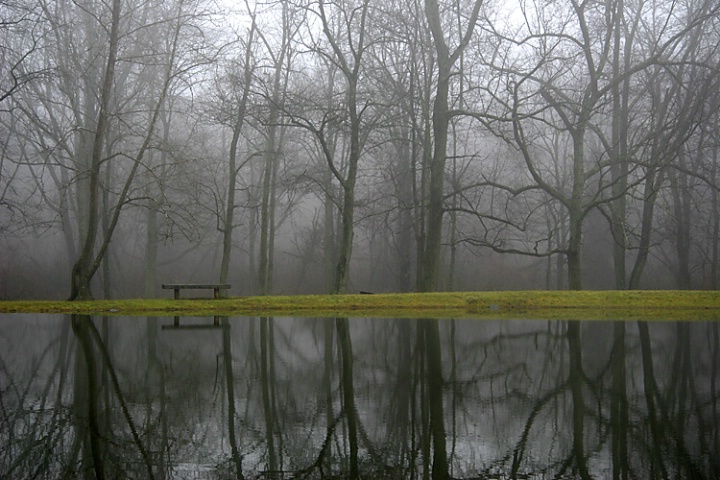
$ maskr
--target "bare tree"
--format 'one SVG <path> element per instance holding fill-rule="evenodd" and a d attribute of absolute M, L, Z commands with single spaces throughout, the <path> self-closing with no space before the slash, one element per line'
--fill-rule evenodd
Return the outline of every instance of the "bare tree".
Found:
<path fill-rule="evenodd" d="M 43 55 L 33 57 L 33 69 L 53 72 L 17 91 L 10 99 L 18 121 L 12 132 L 13 143 L 20 147 L 14 161 L 27 176 L 18 180 L 34 186 L 38 202 L 46 208 L 45 216 L 54 211 L 64 235 L 66 249 L 72 265 L 70 298 L 91 298 L 91 279 L 103 263 L 123 211 L 131 204 L 142 202 L 144 193 L 138 193 L 136 181 L 137 173 L 151 168 L 145 162 L 162 143 L 155 130 L 166 109 L 165 100 L 175 84 L 189 79 L 199 66 L 207 62 L 205 41 L 199 33 L 205 13 L 202 3 L 180 0 L 172 3 L 143 2 L 137 5 L 115 2 L 105 5 L 94 1 L 83 5 L 41 1 L 36 6 L 48 33 L 40 38 Z M 107 267 L 105 287 L 109 288 Z"/>
<path fill-rule="evenodd" d="M 262 32 L 257 32 L 264 45 L 271 64 L 269 71 L 271 75 L 269 85 L 265 86 L 265 95 L 268 100 L 266 116 L 263 121 L 266 125 L 266 139 L 263 153 L 264 165 L 262 177 L 262 194 L 260 210 L 260 233 L 258 282 L 261 294 L 272 293 L 273 285 L 274 247 L 275 242 L 277 189 L 278 173 L 286 131 L 286 127 L 279 124 L 279 119 L 284 106 L 294 55 L 294 38 L 301 24 L 299 20 L 293 20 L 299 12 L 292 10 L 289 2 L 286 0 L 281 3 L 282 30 L 279 34 L 279 45 L 274 46 L 272 40 Z"/>
<path fill-rule="evenodd" d="M 86 197 L 79 197 L 79 203 L 86 203 L 88 207 L 87 223 L 81 226 L 81 240 L 82 246 L 72 272 L 71 299 L 93 298 L 90 288 L 91 280 L 104 259 L 122 210 L 132 199 L 131 195 L 134 179 L 154 141 L 156 127 L 171 85 L 179 78 L 194 70 L 199 65 L 207 60 L 202 57 L 187 57 L 182 60 L 183 33 L 198 16 L 197 5 L 180 1 L 165 11 L 168 16 L 160 21 L 169 36 L 160 55 L 162 68 L 160 82 L 155 93 L 155 101 L 148 113 L 147 123 L 136 150 L 130 157 L 130 166 L 125 179 L 120 182 L 121 187 L 111 214 L 103 233 L 102 241 L 96 251 L 95 244 L 98 234 L 99 198 L 100 182 L 99 178 L 102 165 L 108 158 L 104 150 L 107 142 L 106 131 L 111 114 L 110 109 L 110 98 L 113 93 L 113 87 L 119 80 L 116 76 L 116 66 L 121 32 L 120 31 L 121 4 L 113 4 L 109 49 L 100 100 L 90 164 L 85 174 L 89 176 L 89 187 Z M 194 36 L 190 36 L 190 41 L 194 41 Z M 117 154 L 111 153 L 111 158 Z"/>
<path fill-rule="evenodd" d="M 0 20 L 0 36 L 2 40 L 0 47 L 0 112 L 5 108 L 3 104 L 27 83 L 47 71 L 32 59 L 33 56 L 39 53 L 41 47 L 42 39 L 46 32 L 39 14 L 39 9 L 35 2 L 27 2 L 23 0 L 3 0 L 0 4 L 3 16 Z"/>
<path fill-rule="evenodd" d="M 119 45 L 121 8 L 121 0 L 114 0 L 112 6 L 112 15 L 109 30 L 109 45 L 96 123 L 96 128 L 92 145 L 92 154 L 88 170 L 80 173 L 88 178 L 88 196 L 79 200 L 88 205 L 88 217 L 81 240 L 81 247 L 78 258 L 72 268 L 70 300 L 78 300 L 91 299 L 90 281 L 99 266 L 102 256 L 95 257 L 95 244 L 98 228 L 100 176 L 100 172 L 110 113 L 109 110 Z"/>
<path fill-rule="evenodd" d="M 237 158 L 239 150 L 239 144 L 245 122 L 249 97 L 252 86 L 252 80 L 254 67 L 252 53 L 254 38 L 257 30 L 254 12 L 251 15 L 251 24 L 247 33 L 247 40 L 244 45 L 243 59 L 241 68 L 242 78 L 235 79 L 233 87 L 242 89 L 242 93 L 229 96 L 226 107 L 233 113 L 228 119 L 232 127 L 232 137 L 230 141 L 229 152 L 227 197 L 225 204 L 225 215 L 222 223 L 223 243 L 222 257 L 220 271 L 220 283 L 227 283 L 233 243 L 233 234 L 235 218 L 237 180 L 240 169 L 246 162 L 239 163 Z M 229 74 L 234 77 L 234 71 Z"/>
<path fill-rule="evenodd" d="M 421 284 L 417 287 L 421 291 L 433 291 L 437 288 L 440 260 L 440 248 L 442 241 L 444 205 L 444 184 L 447 155 L 450 112 L 448 97 L 450 90 L 450 83 L 456 63 L 471 40 L 480 14 L 483 0 L 475 0 L 463 31 L 456 32 L 458 39 L 456 45 L 450 49 L 444 28 L 439 4 L 437 0 L 426 0 L 425 5 L 426 18 L 434 41 L 438 74 L 432 117 L 434 147 L 432 160 L 429 166 L 427 237 L 424 247 Z"/>
<path fill-rule="evenodd" d="M 315 39 L 312 51 L 331 72 L 339 72 L 342 80 L 337 81 L 334 74 L 330 75 L 330 88 L 343 87 L 342 100 L 335 99 L 336 91 L 330 90 L 328 97 L 333 99 L 333 105 L 329 110 L 325 108 L 326 99 L 313 107 L 298 105 L 300 110 L 319 114 L 321 118 L 313 118 L 309 115 L 291 111 L 290 105 L 285 112 L 291 123 L 310 132 L 317 142 L 333 179 L 339 184 L 341 195 L 337 202 L 341 221 L 337 259 L 332 289 L 332 293 L 344 293 L 347 288 L 354 233 L 356 185 L 361 157 L 373 123 L 371 119 L 373 108 L 371 100 L 363 94 L 364 64 L 369 42 L 366 29 L 371 9 L 369 1 L 364 0 L 355 4 L 333 3 L 322 0 L 309 6 L 310 10 L 320 22 L 326 47 L 322 47 L 322 40 Z M 333 129 L 341 130 L 347 145 L 347 157 L 336 155 Z"/>
<path fill-rule="evenodd" d="M 635 77 L 670 58 L 682 63 L 685 40 L 709 18 L 709 4 L 690 15 L 686 23 L 678 26 L 668 20 L 659 32 L 649 35 L 649 43 L 639 60 L 622 58 L 623 48 L 632 45 L 634 31 L 619 11 L 623 4 L 608 4 L 599 10 L 588 4 L 571 1 L 567 4 L 556 4 L 557 9 L 524 9 L 523 34 L 516 34 L 513 26 L 505 35 L 491 27 L 491 32 L 501 35 L 491 49 L 487 86 L 480 89 L 483 93 L 475 99 L 478 105 L 493 104 L 492 109 L 471 114 L 511 145 L 525 164 L 528 178 L 514 184 L 500 177 L 483 176 L 478 186 L 489 186 L 508 193 L 519 207 L 529 199 L 526 193 L 539 189 L 548 197 L 544 200 L 533 193 L 535 204 L 550 201 L 559 205 L 567 212 L 567 243 L 561 247 L 546 251 L 539 251 L 537 237 L 528 241 L 532 248 L 514 248 L 492 245 L 496 250 L 539 256 L 561 253 L 567 257 L 569 289 L 582 289 L 582 261 L 583 223 L 591 211 L 613 203 L 615 219 L 611 221 L 620 236 L 619 218 L 626 216 L 622 197 L 644 181 L 637 163 L 630 165 L 628 160 L 657 134 L 658 130 L 638 130 L 631 146 L 625 136 L 630 100 L 623 97 Z M 508 216 L 503 219 L 490 213 L 484 216 L 487 221 L 524 233 L 533 214 L 532 208 L 521 222 Z M 564 138 L 560 144 L 568 149 L 562 157 L 545 156 L 544 139 L 556 135 Z M 557 163 L 564 158 L 568 159 L 563 167 L 569 173 L 568 177 L 555 175 Z M 673 142 L 684 137 L 684 124 L 672 133 Z M 625 278 L 622 262 L 618 261 L 618 275 Z M 642 10 L 635 12 L 634 22 L 639 23 Z M 619 257 L 624 240 L 617 239 Z M 615 115 L 607 109 L 607 105 L 615 106 Z M 668 125 L 663 121 L 657 128 L 664 129 Z"/>

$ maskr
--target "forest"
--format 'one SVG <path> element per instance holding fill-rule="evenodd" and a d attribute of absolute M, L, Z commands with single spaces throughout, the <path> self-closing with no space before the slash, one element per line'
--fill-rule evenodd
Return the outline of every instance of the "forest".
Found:
<path fill-rule="evenodd" d="M 161 282 L 230 282 L 232 295 L 528 289 L 718 289 L 719 213 L 720 2 L 712 0 L 273 0 L 71 0 L 0 0 L 0 287 L 0 298 L 105 298 L 159 296 Z"/>

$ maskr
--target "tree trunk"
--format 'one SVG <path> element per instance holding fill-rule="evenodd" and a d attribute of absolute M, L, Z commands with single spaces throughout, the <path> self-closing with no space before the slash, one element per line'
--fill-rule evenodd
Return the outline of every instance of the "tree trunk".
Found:
<path fill-rule="evenodd" d="M 149 199 L 148 202 L 146 216 L 146 236 L 145 273 L 145 279 L 144 294 L 146 298 L 150 298 L 154 297 L 157 286 L 157 261 L 159 230 L 158 227 L 158 216 L 161 205 L 163 201 L 162 195 L 158 195 L 151 186 L 146 193 Z M 169 144 L 171 123 L 171 114 L 168 112 L 162 116 L 163 128 L 162 138 L 163 144 Z M 161 182 L 165 179 L 168 160 L 168 151 L 164 148 L 160 154 L 160 173 L 159 177 Z"/>
<path fill-rule="evenodd" d="M 355 189 L 358 171 L 358 165 L 363 148 L 364 140 L 361 125 L 362 120 L 358 105 L 358 88 L 361 76 L 361 67 L 366 47 L 365 38 L 367 17 L 370 5 L 369 0 L 365 0 L 351 14 L 357 21 L 352 30 L 344 31 L 345 39 L 349 44 L 349 51 L 344 50 L 339 44 L 340 36 L 332 32 L 331 23 L 327 16 L 324 1 L 319 2 L 319 14 L 325 37 L 332 49 L 333 64 L 342 72 L 346 84 L 345 105 L 347 116 L 346 123 L 348 127 L 349 149 L 346 169 L 344 173 L 335 165 L 333 153 L 324 133 L 316 130 L 316 133 L 320 138 L 329 168 L 339 183 L 342 191 L 342 198 L 340 206 L 341 222 L 334 282 L 331 294 L 345 294 L 348 284 L 350 263 L 353 245 L 355 202 Z M 334 70 L 330 70 L 330 88 L 334 83 L 333 78 Z M 332 102 L 327 105 L 332 108 Z"/>
<path fill-rule="evenodd" d="M 337 251 L 335 237 L 334 208 L 334 203 L 332 197 L 333 188 L 331 171 L 326 171 L 324 175 L 324 182 L 323 211 L 324 216 L 323 227 L 323 255 L 324 281 L 325 291 L 331 292 L 335 282 L 334 267 L 337 261 Z"/>
<path fill-rule="evenodd" d="M 628 174 L 629 165 L 628 152 L 628 127 L 630 78 L 627 74 L 622 81 L 615 81 L 612 90 L 612 152 L 612 166 L 611 170 L 612 182 L 612 192 L 615 199 L 611 204 L 611 229 L 614 239 L 613 252 L 615 280 L 615 289 L 626 289 L 626 251 L 627 247 L 625 222 L 626 218 Z M 622 29 L 625 23 L 624 12 L 624 0 L 616 0 L 612 27 L 614 36 L 613 43 L 613 75 L 617 79 L 630 68 L 632 40 L 630 34 L 623 35 Z M 621 62 L 621 52 L 624 56 Z"/>
<path fill-rule="evenodd" d="M 346 75 L 348 82 L 347 102 L 349 111 L 350 127 L 350 148 L 346 176 L 341 183 L 343 194 L 341 209 L 341 227 L 333 293 L 341 294 L 346 292 L 349 276 L 349 269 L 352 252 L 354 232 L 355 188 L 361 151 L 360 130 L 360 119 L 357 109 L 357 89 L 358 75 L 355 71 L 353 75 Z"/>
<path fill-rule="evenodd" d="M 180 4 L 172 37 L 169 41 L 171 49 L 168 55 L 161 92 L 153 109 L 143 142 L 135 156 L 129 172 L 121 190 L 102 242 L 96 255 L 94 251 L 95 239 L 98 233 L 98 206 L 99 174 L 101 163 L 102 146 L 105 140 L 105 132 L 109 115 L 107 111 L 109 99 L 111 93 L 118 46 L 118 26 L 120 19 L 120 0 L 114 0 L 113 5 L 110 50 L 101 99 L 101 107 L 98 116 L 98 123 L 93 150 L 93 156 L 90 174 L 89 215 L 87 233 L 79 258 L 72 270 L 71 300 L 92 298 L 90 282 L 108 251 L 114 230 L 117 226 L 123 207 L 129 200 L 129 195 L 133 181 L 154 136 L 155 128 L 174 76 L 172 71 L 178 51 L 178 43 L 185 17 Z"/>
<path fill-rule="evenodd" d="M 691 288 L 690 256 L 691 246 L 691 217 L 692 201 L 687 179 L 687 174 L 683 172 L 677 172 L 670 170 L 669 174 L 673 204 L 675 235 L 675 249 L 677 257 L 677 263 L 676 276 L 677 288 L 682 290 Z M 682 160 L 685 154 L 680 154 L 680 163 L 685 164 Z"/>
<path fill-rule="evenodd" d="M 416 160 L 417 156 L 413 156 L 413 171 L 420 171 L 419 185 L 417 182 L 418 179 L 414 177 L 414 203 L 416 206 L 416 265 L 416 289 L 421 292 L 425 276 L 425 271 L 424 258 L 427 241 L 428 209 L 426 203 L 429 179 L 429 171 L 432 160 L 432 135 L 431 116 L 429 111 L 430 99 L 428 90 L 424 104 L 428 104 L 427 111 L 423 108 L 422 149 L 421 159 L 419 166 Z"/>
<path fill-rule="evenodd" d="M 569 290 L 582 290 L 582 229 L 583 217 L 578 207 L 574 206 L 570 208 L 569 233 L 567 250 L 568 286 Z"/>
<path fill-rule="evenodd" d="M 432 117 L 432 126 L 434 141 L 434 148 L 429 167 L 429 187 L 427 201 L 428 216 L 427 221 L 427 232 L 422 260 L 422 276 L 418 290 L 426 292 L 437 290 L 443 227 L 444 203 L 444 181 L 447 152 L 449 120 L 449 111 L 448 100 L 450 80 L 453 67 L 470 41 L 477 22 L 482 0 L 475 1 L 465 32 L 458 32 L 461 38 L 460 42 L 452 52 L 448 48 L 443 31 L 443 25 L 438 0 L 425 0 L 425 16 L 434 42 L 438 74 Z"/>
<path fill-rule="evenodd" d="M 647 174 L 644 187 L 640 237 L 637 254 L 630 277 L 628 284 L 628 289 L 634 290 L 639 289 L 642 276 L 650 251 L 655 205 L 659 189 L 664 180 L 664 175 L 663 171 L 657 172 L 654 167 L 649 167 L 650 169 Z"/>
<path fill-rule="evenodd" d="M 355 181 L 357 173 L 357 161 L 351 159 L 348 168 L 349 172 L 343 190 L 343 201 L 341 211 L 341 228 L 337 262 L 335 273 L 335 282 L 332 293 L 341 294 L 346 292 L 349 276 L 349 268 L 351 257 L 354 232 L 354 213 Z M 353 155 L 351 146 L 351 157 Z"/>
<path fill-rule="evenodd" d="M 103 84 L 100 96 L 100 101 L 89 169 L 87 173 L 89 180 L 87 196 L 84 203 L 88 207 L 87 222 L 84 229 L 85 235 L 81 237 L 82 245 L 79 256 L 72 269 L 71 276 L 71 291 L 69 300 L 87 300 L 93 298 L 90 284 L 94 271 L 92 265 L 95 252 L 95 243 L 98 227 L 99 192 L 100 184 L 99 179 L 108 121 L 110 115 L 109 106 L 115 74 L 116 60 L 118 48 L 119 28 L 122 2 L 118 0 L 113 0 L 107 61 L 105 69 Z"/>
<path fill-rule="evenodd" d="M 235 195 L 238 173 L 237 158 L 238 146 L 245 118 L 249 93 L 251 86 L 253 69 L 251 67 L 253 39 L 256 27 L 255 20 L 253 16 L 246 46 L 244 62 L 244 79 L 243 92 L 238 105 L 229 152 L 228 181 L 225 215 L 223 229 L 223 245 L 220 269 L 219 283 L 227 283 L 232 252 L 235 209 Z"/>
<path fill-rule="evenodd" d="M 720 243 L 720 205 L 718 191 L 714 187 L 711 191 L 711 206 L 712 218 L 711 222 L 712 234 L 710 240 L 711 259 L 710 270 L 710 280 L 709 285 L 712 290 L 717 290 L 719 285 Z M 717 173 L 718 165 L 718 145 L 713 145 L 712 150 L 712 155 L 711 180 L 717 184 L 718 177 Z"/>
<path fill-rule="evenodd" d="M 397 194 L 398 208 L 396 224 L 398 231 L 394 254 L 397 259 L 398 277 L 397 282 L 399 292 L 410 292 L 412 287 L 411 274 L 412 270 L 413 234 L 412 212 L 411 207 L 413 203 L 412 192 L 412 180 L 414 175 L 411 164 L 410 132 L 407 126 L 402 126 L 400 134 L 400 143 L 397 150 Z"/>
<path fill-rule="evenodd" d="M 432 117 L 434 144 L 433 156 L 429 166 L 429 186 L 427 204 L 427 231 L 423 261 L 422 283 L 419 287 L 419 291 L 428 292 L 436 291 L 439 272 L 443 225 L 444 205 L 444 181 L 447 152 L 448 128 L 448 98 L 449 91 L 450 65 L 447 65 L 448 59 L 447 49 L 445 49 L 445 58 L 438 58 L 439 75 Z M 439 50 L 441 47 L 436 45 Z"/>
<path fill-rule="evenodd" d="M 259 270 L 258 274 L 260 293 L 264 295 L 272 292 L 275 221 L 275 192 L 280 150 L 283 142 L 281 131 L 279 140 L 277 136 L 278 132 L 278 119 L 288 81 L 287 75 L 283 78 L 283 69 L 287 58 L 288 64 L 286 68 L 290 69 L 290 57 L 289 52 L 290 34 L 288 2 L 284 1 L 282 5 L 282 15 L 283 31 L 280 52 L 273 56 L 274 64 L 273 80 L 267 125 L 267 136 L 264 153 L 264 166 L 261 207 L 261 229 Z M 262 32 L 258 32 L 263 39 Z"/>
<path fill-rule="evenodd" d="M 586 212 L 583 202 L 586 184 L 585 175 L 585 127 L 582 119 L 579 125 L 572 131 L 573 149 L 573 181 L 572 192 L 568 207 L 569 213 L 569 225 L 567 255 L 568 271 L 568 289 L 573 290 L 582 290 L 582 244 L 583 224 Z"/>

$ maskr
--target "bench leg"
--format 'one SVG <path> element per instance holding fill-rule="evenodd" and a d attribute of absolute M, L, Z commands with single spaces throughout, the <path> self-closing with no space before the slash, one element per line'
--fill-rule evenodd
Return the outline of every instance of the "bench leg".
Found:
<path fill-rule="evenodd" d="M 214 299 L 219 299 L 220 297 L 220 289 L 218 288 L 214 288 Z"/>
<path fill-rule="evenodd" d="M 174 291 L 174 299 L 176 300 L 180 299 L 180 290 L 179 288 L 175 288 Z"/>

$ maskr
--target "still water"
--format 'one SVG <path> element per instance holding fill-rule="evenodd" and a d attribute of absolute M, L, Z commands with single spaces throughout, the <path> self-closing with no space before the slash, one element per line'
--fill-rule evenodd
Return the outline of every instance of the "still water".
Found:
<path fill-rule="evenodd" d="M 0 315 L 0 479 L 134 478 L 138 479 L 331 478 L 605 479 L 610 478 L 667 479 L 720 478 L 720 322 L 634 322 L 274 318 L 172 318 Z"/>

